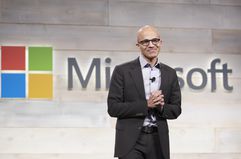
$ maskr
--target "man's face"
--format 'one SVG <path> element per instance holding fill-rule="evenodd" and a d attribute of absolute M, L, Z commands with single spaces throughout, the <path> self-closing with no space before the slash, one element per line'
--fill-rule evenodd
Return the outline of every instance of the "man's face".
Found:
<path fill-rule="evenodd" d="M 137 41 L 137 45 L 139 48 L 144 57 L 150 60 L 151 60 L 157 57 L 160 51 L 160 48 L 161 42 L 159 33 L 155 30 L 151 28 L 148 28 L 144 29 L 138 33 Z"/>

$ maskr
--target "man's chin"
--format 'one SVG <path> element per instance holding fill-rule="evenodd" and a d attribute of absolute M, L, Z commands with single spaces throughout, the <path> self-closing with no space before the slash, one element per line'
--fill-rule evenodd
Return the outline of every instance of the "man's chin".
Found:
<path fill-rule="evenodd" d="M 153 60 L 157 58 L 157 56 L 148 56 L 147 58 L 152 61 Z"/>
<path fill-rule="evenodd" d="M 152 59 L 153 59 L 157 57 L 159 55 L 155 53 L 153 54 L 152 54 L 148 57 Z"/>

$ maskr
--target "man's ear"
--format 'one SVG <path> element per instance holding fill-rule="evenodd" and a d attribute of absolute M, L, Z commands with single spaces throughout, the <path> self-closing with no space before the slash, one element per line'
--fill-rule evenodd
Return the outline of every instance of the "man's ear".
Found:
<path fill-rule="evenodd" d="M 139 45 L 140 44 L 136 43 L 136 46 L 139 47 Z"/>

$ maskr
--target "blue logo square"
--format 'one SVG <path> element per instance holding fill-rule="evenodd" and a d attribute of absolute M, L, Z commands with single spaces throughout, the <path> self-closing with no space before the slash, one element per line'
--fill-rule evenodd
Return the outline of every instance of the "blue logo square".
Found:
<path fill-rule="evenodd" d="M 1 97 L 4 98 L 25 98 L 26 94 L 26 90 L 25 88 L 26 84 L 25 79 L 25 74 L 21 73 L 2 73 L 1 76 L 1 87 L 2 85 L 1 92 Z"/>

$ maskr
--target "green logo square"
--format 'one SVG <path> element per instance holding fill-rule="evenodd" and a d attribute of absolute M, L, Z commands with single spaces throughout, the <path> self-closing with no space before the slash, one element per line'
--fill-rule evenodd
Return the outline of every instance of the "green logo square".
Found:
<path fill-rule="evenodd" d="M 52 51 L 53 51 L 52 47 L 30 47 L 28 48 L 29 54 L 29 70 L 34 71 L 52 71 L 52 57 L 53 59 Z"/>

